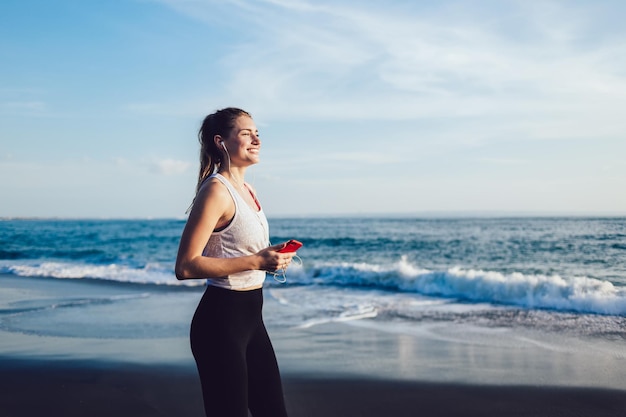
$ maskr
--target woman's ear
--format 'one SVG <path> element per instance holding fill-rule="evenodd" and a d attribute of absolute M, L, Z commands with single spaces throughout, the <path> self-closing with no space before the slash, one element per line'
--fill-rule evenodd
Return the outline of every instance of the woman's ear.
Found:
<path fill-rule="evenodd" d="M 228 153 L 228 151 L 225 145 L 224 141 L 220 135 L 215 135 L 214 137 L 214 141 L 217 148 L 221 150 L 223 149 L 224 152 Z"/>

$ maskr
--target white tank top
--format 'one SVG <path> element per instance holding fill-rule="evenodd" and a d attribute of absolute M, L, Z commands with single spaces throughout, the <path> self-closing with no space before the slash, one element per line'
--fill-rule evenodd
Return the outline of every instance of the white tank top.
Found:
<path fill-rule="evenodd" d="M 269 246 L 269 226 L 263 210 L 256 211 L 247 204 L 226 178 L 219 174 L 213 174 L 208 178 L 215 178 L 226 186 L 235 204 L 235 213 L 230 223 L 223 230 L 212 233 L 202 255 L 209 257 L 230 258 L 251 255 Z M 206 284 L 232 290 L 242 290 L 263 285 L 267 272 L 259 270 L 248 270 L 223 277 L 207 279 Z"/>

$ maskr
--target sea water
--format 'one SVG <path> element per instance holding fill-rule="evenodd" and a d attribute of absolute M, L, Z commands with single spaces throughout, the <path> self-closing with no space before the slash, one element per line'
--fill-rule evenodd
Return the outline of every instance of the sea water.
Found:
<path fill-rule="evenodd" d="M 266 321 L 272 326 L 306 329 L 325 323 L 336 322 L 375 326 L 400 333 L 422 332 L 431 326 L 444 324 L 483 329 L 536 329 L 622 343 L 626 338 L 626 218 L 308 218 L 270 219 L 271 242 L 276 244 L 295 237 L 305 244 L 298 252 L 302 264 L 293 263 L 287 271 L 285 284 L 268 275 L 265 292 L 282 307 L 267 312 Z M 61 330 L 71 334 L 80 325 L 81 309 L 116 315 L 115 305 L 135 298 L 135 309 L 154 290 L 173 294 L 202 293 L 203 280 L 176 281 L 173 270 L 178 244 L 185 220 L 19 220 L 0 220 L 0 275 L 49 280 L 71 280 L 78 284 L 102 282 L 119 289 L 108 296 L 50 301 L 34 301 L 32 305 L 13 306 L 0 312 L 0 327 L 20 322 L 23 329 L 44 333 L 50 326 L 36 320 L 26 320 L 54 308 L 54 314 L 70 324 Z M 164 313 L 162 327 L 151 318 L 151 326 L 141 332 L 153 331 L 157 337 L 186 335 L 189 322 L 173 325 Z M 145 288 L 147 292 L 126 296 L 123 288 Z"/>

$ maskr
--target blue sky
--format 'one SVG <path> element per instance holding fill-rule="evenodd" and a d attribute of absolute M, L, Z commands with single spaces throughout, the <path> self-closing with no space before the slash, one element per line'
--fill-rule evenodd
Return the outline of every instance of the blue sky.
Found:
<path fill-rule="evenodd" d="M 439 213 L 511 213 L 626 214 L 626 30 L 623 25 L 626 3 L 619 1 L 389 1 L 385 2 L 268 0 L 264 1 L 160 0 L 2 0 L 0 8 L 0 216 L 83 217 L 182 217 L 193 196 L 197 172 L 197 130 L 204 115 L 226 106 L 240 106 L 253 114 L 263 141 L 262 162 L 248 171 L 247 180 L 253 183 L 269 216 L 297 215 Z"/>

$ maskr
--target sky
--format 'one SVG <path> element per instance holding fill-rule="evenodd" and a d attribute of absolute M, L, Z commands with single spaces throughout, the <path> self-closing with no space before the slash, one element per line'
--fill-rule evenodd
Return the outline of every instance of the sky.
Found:
<path fill-rule="evenodd" d="M 1 0 L 0 5 L 0 217 L 183 218 L 195 192 L 198 164 L 197 131 L 204 116 L 226 106 L 239 107 L 251 112 L 262 137 L 261 163 L 249 169 L 245 179 L 256 188 L 267 216 L 517 214 L 626 215 L 626 59 L 626 1 L 475 0 L 457 1 L 251 0 Z"/>

